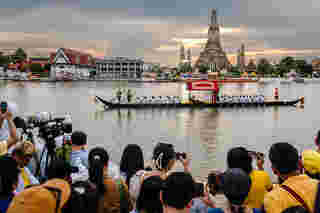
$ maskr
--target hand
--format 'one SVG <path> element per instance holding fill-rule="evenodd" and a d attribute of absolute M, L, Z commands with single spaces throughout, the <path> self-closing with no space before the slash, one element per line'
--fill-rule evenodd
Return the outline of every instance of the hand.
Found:
<path fill-rule="evenodd" d="M 185 159 L 181 157 L 179 159 L 183 165 L 185 172 L 190 172 L 189 169 L 190 171 L 189 165 L 190 167 L 190 162 L 191 160 L 188 154 L 186 154 L 186 158 Z"/>
<path fill-rule="evenodd" d="M 258 157 L 257 161 L 257 165 L 258 169 L 263 170 L 264 170 L 264 165 L 263 167 L 264 163 L 264 159 L 263 158 L 259 159 Z"/>
<path fill-rule="evenodd" d="M 13 118 L 13 114 L 11 112 L 7 111 L 5 114 L 5 118 L 8 120 L 12 120 Z"/>
<path fill-rule="evenodd" d="M 201 199 L 205 205 L 206 205 L 211 208 L 215 208 L 215 204 L 214 203 L 210 198 L 210 196 L 208 192 L 206 191 L 205 190 L 204 195 Z"/>

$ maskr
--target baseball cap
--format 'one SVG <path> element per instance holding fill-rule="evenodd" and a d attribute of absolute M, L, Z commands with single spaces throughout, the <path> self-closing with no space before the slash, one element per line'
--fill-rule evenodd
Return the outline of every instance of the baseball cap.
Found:
<path fill-rule="evenodd" d="M 59 211 L 65 205 L 69 198 L 71 193 L 71 189 L 69 184 L 65 181 L 61 179 L 53 179 L 46 182 L 45 184 L 29 188 L 16 195 L 12 201 L 9 208 L 8 207 L 7 213 L 18 213 L 22 212 L 27 213 L 43 213 L 44 211 L 48 213 L 56 213 L 56 207 Z"/>
<path fill-rule="evenodd" d="M 304 150 L 302 154 L 302 161 L 304 169 L 309 173 L 313 175 L 314 174 L 320 173 L 320 153 L 316 152 L 318 151 L 310 150 Z"/>
<path fill-rule="evenodd" d="M 227 170 L 222 176 L 222 185 L 223 191 L 229 202 L 235 205 L 242 205 L 245 200 L 247 197 L 250 190 L 251 184 L 251 180 L 248 174 L 243 170 L 239 168 L 234 168 Z"/>

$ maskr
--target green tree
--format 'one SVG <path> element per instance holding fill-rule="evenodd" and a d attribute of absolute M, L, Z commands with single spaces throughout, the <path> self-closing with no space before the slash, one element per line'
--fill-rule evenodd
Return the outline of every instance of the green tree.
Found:
<path fill-rule="evenodd" d="M 1 54 L 0 57 L 0 65 L 3 65 L 1 66 L 5 65 L 4 66 L 7 65 L 10 63 L 10 58 L 7 56 L 5 56 Z"/>
<path fill-rule="evenodd" d="M 312 65 L 307 63 L 306 60 L 300 59 L 302 60 L 295 60 L 296 67 L 297 71 L 300 75 L 307 76 L 312 74 L 313 68 L 312 70 Z"/>
<path fill-rule="evenodd" d="M 261 58 L 258 63 L 257 70 L 257 72 L 261 75 L 267 75 L 272 73 L 272 66 L 266 58 Z"/>
<path fill-rule="evenodd" d="M 199 64 L 198 70 L 199 68 L 199 72 L 203 74 L 207 74 L 209 69 L 210 69 L 208 65 L 206 64 L 201 64 L 200 66 Z"/>
<path fill-rule="evenodd" d="M 45 64 L 44 69 L 45 70 L 50 71 L 51 67 L 51 64 Z"/>
<path fill-rule="evenodd" d="M 34 74 L 41 74 L 43 71 L 43 69 L 41 65 L 36 63 L 34 63 L 30 65 L 30 71 Z"/>
<path fill-rule="evenodd" d="M 13 56 L 14 61 L 16 62 L 20 62 L 26 60 L 27 56 L 26 52 L 21 48 L 18 48 L 15 52 L 15 54 Z"/>

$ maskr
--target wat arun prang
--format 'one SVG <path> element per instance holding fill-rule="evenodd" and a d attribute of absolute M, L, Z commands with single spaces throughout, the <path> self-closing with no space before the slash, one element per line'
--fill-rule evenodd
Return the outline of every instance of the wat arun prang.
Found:
<path fill-rule="evenodd" d="M 195 65 L 196 68 L 199 68 L 200 65 L 207 65 L 208 67 L 212 67 L 212 66 L 216 67 L 217 71 L 219 71 L 223 69 L 229 70 L 231 66 L 231 65 L 226 55 L 221 46 L 220 37 L 220 27 L 217 20 L 217 14 L 215 9 L 213 9 L 211 15 L 211 21 L 208 32 L 208 39 L 205 48 L 200 54 L 200 56 L 197 61 Z"/>

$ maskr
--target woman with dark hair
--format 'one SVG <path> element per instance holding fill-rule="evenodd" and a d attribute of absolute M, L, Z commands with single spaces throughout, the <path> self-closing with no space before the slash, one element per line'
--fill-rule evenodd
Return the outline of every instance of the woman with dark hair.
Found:
<path fill-rule="evenodd" d="M 255 156 L 257 160 L 258 167 L 260 167 L 260 170 L 253 169 L 252 164 L 253 159 L 252 158 L 252 154 L 247 150 L 243 147 L 237 147 L 230 150 L 227 155 L 227 160 L 228 168 L 239 168 L 246 172 L 250 177 L 252 181 L 252 186 L 249 193 L 248 197 L 245 203 L 248 207 L 255 208 L 261 208 L 263 204 L 265 194 L 272 189 L 272 183 L 269 175 L 265 171 L 261 171 L 264 159 L 261 159 L 257 156 Z"/>
<path fill-rule="evenodd" d="M 149 177 L 143 181 L 141 188 L 136 204 L 136 210 L 131 213 L 163 213 L 162 202 L 161 204 L 160 197 L 160 192 L 162 185 L 163 181 L 162 180 L 159 176 L 151 176 L 153 177 Z"/>
<path fill-rule="evenodd" d="M 5 213 L 7 210 L 14 196 L 14 192 L 17 187 L 18 183 L 18 179 L 20 172 L 20 170 L 18 164 L 12 157 L 6 156 L 1 156 L 0 159 L 0 167 L 2 168 L 0 171 L 0 211 L 1 213 Z"/>
<path fill-rule="evenodd" d="M 102 148 L 98 147 L 93 149 L 89 153 L 89 181 L 95 185 L 97 190 L 96 200 L 97 202 L 97 211 L 93 212 L 104 213 L 113 213 L 117 212 L 122 213 L 126 213 L 132 210 L 132 206 L 129 195 L 127 186 L 121 179 L 115 180 L 108 176 L 108 170 L 109 156 L 106 150 Z"/>
<path fill-rule="evenodd" d="M 130 144 L 128 145 L 127 145 L 123 152 L 122 157 L 120 163 L 120 169 L 121 175 L 126 181 L 126 183 L 130 190 L 130 181 L 131 177 L 141 170 L 144 170 L 144 162 L 143 153 L 140 147 L 136 144 Z"/>
<path fill-rule="evenodd" d="M 154 149 L 153 154 L 152 161 L 153 159 L 153 166 L 152 171 L 139 171 L 131 178 L 130 183 L 130 193 L 135 201 L 138 197 L 140 190 L 141 184 L 145 178 L 152 176 L 159 176 L 163 179 L 166 179 L 168 173 L 173 167 L 176 161 L 177 160 L 181 160 L 179 161 L 183 164 L 184 170 L 184 171 L 189 173 L 190 171 L 189 165 L 190 161 L 186 153 L 182 154 L 182 153 L 178 154 L 175 152 L 174 147 L 172 144 L 160 143 L 158 143 Z"/>

